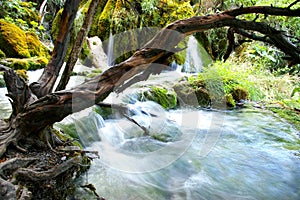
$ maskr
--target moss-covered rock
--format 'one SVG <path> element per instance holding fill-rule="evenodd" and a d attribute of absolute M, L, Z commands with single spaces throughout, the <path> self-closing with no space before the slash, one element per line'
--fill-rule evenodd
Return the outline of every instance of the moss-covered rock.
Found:
<path fill-rule="evenodd" d="M 112 19 L 115 8 L 116 0 L 108 0 L 108 1 L 105 6 L 99 17 L 97 27 L 97 36 L 99 36 L 100 37 L 102 41 L 108 38 L 110 32 Z"/>
<path fill-rule="evenodd" d="M 38 22 L 40 21 L 40 16 L 38 14 L 37 10 L 35 9 L 34 8 L 33 2 L 20 2 L 20 6 L 22 7 L 22 19 L 28 23 L 29 25 L 31 21 Z"/>
<path fill-rule="evenodd" d="M 231 94 L 233 98 L 235 101 L 236 102 L 240 102 L 241 100 L 245 100 L 249 99 L 249 95 L 248 91 L 245 90 L 245 89 L 238 86 L 234 88 L 233 88 L 231 92 Z"/>
<path fill-rule="evenodd" d="M 48 59 L 44 57 L 34 57 L 30 58 L 25 58 L 21 59 L 15 58 L 9 58 L 1 60 L 0 63 L 11 68 L 15 70 L 35 70 L 44 68 L 48 63 Z"/>
<path fill-rule="evenodd" d="M 147 90 L 142 92 L 139 96 L 139 100 L 146 100 L 153 101 L 159 104 L 164 108 L 167 109 L 171 109 L 176 107 L 177 103 L 177 96 L 175 92 L 172 88 L 168 88 L 161 86 L 152 86 L 151 88 Z"/>
<path fill-rule="evenodd" d="M 236 105 L 235 101 L 232 96 L 231 94 L 227 94 L 225 95 L 226 101 L 226 105 L 229 107 L 235 107 Z"/>
<path fill-rule="evenodd" d="M 190 1 L 178 1 L 168 0 L 166 1 L 160 1 L 159 6 L 163 11 L 163 13 L 160 19 L 160 25 L 163 26 L 164 26 L 177 20 L 183 19 L 191 17 L 195 15 L 193 8 L 190 3 Z"/>
<path fill-rule="evenodd" d="M 210 105 L 211 99 L 209 92 L 203 87 L 199 84 L 199 88 L 197 85 L 196 87 L 190 83 L 186 81 L 181 81 L 173 86 L 173 88 L 177 95 L 179 105 L 182 106 L 189 106 L 198 107 L 198 106 L 202 107 L 206 107 Z"/>
<path fill-rule="evenodd" d="M 32 32 L 27 32 L 26 35 L 27 43 L 29 52 L 31 57 L 37 56 L 38 57 L 43 57 L 50 58 L 50 52 L 47 47 L 43 45 L 36 34 Z"/>
<path fill-rule="evenodd" d="M 26 58 L 30 57 L 30 53 L 28 50 L 27 39 L 26 35 L 23 30 L 14 24 L 8 22 L 2 19 L 0 19 L 0 44 L 1 50 L 5 53 L 7 57 L 20 58 Z"/>
<path fill-rule="evenodd" d="M 89 35 L 89 37 L 97 36 L 98 30 L 98 26 L 100 17 L 105 6 L 106 0 L 100 0 L 99 4 L 97 6 L 94 16 L 92 24 L 88 35 Z"/>

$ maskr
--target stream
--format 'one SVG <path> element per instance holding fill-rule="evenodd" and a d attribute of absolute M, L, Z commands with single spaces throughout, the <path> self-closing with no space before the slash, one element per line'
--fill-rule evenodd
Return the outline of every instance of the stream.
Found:
<path fill-rule="evenodd" d="M 254 109 L 245 109 L 230 111 L 211 111 L 195 109 L 189 110 L 169 110 L 163 113 L 165 122 L 153 119 L 147 122 L 148 115 L 143 116 L 139 115 L 134 118 L 138 121 L 147 123 L 154 127 L 150 134 L 154 134 L 158 131 L 168 134 L 172 139 L 167 142 L 161 142 L 149 136 L 142 136 L 142 131 L 134 124 L 123 119 L 110 119 L 102 121 L 101 115 L 96 114 L 88 115 L 95 126 L 84 127 L 88 134 L 98 134 L 102 141 L 93 141 L 87 146 L 88 150 L 99 151 L 100 159 L 95 159 L 92 165 L 83 181 L 87 183 L 93 183 L 99 194 L 107 199 L 115 200 L 120 199 L 188 199 L 192 200 L 199 199 L 258 199 L 276 199 L 295 200 L 300 198 L 300 160 L 296 150 L 290 150 L 293 144 L 299 143 L 297 131 L 290 125 L 268 112 Z M 143 102 L 144 109 L 149 106 L 149 102 Z M 153 110 L 157 105 L 150 103 Z M 154 125 L 160 123 L 160 129 Z M 222 121 L 218 123 L 213 120 Z"/>
<path fill-rule="evenodd" d="M 128 103 L 129 111 L 128 116 L 148 130 L 147 134 L 134 123 L 118 113 L 118 109 L 113 109 L 114 113 L 113 117 L 104 120 L 93 107 L 67 117 L 61 122 L 56 124 L 57 128 L 62 128 L 67 124 L 73 124 L 86 150 L 99 151 L 100 159 L 94 159 L 91 167 L 88 171 L 79 181 L 83 184 L 92 183 L 96 188 L 96 192 L 108 200 L 180 200 L 184 199 L 191 200 L 270 200 L 278 199 L 287 200 L 295 200 L 300 199 L 300 162 L 299 151 L 300 147 L 299 132 L 290 124 L 271 113 L 260 109 L 248 108 L 229 110 L 214 110 L 195 108 L 180 108 L 173 110 L 165 110 L 159 105 L 150 101 L 140 102 L 133 98 L 134 86 L 121 95 L 111 94 L 107 101 L 115 103 Z M 8 118 L 11 109 L 9 103 L 5 96 L 6 88 L 0 88 L 0 118 Z M 175 71 L 170 71 L 151 78 L 146 84 L 160 80 L 173 81 Z M 80 199 L 96 199 L 93 195 L 89 196 L 79 188 L 75 196 Z M 83 81 L 84 77 L 73 77 L 68 88 Z M 42 71 L 29 72 L 30 81 L 34 81 Z"/>

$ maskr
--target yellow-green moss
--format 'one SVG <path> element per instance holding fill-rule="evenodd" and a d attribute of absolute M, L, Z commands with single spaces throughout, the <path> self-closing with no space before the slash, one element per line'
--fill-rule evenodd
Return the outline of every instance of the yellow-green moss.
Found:
<path fill-rule="evenodd" d="M 40 16 L 39 16 L 37 11 L 34 8 L 33 10 L 33 6 L 32 2 L 20 2 L 20 6 L 22 6 L 23 7 L 22 12 L 23 15 L 22 18 L 24 20 L 28 23 L 32 22 L 30 21 L 34 21 L 36 22 L 40 21 Z"/>
<path fill-rule="evenodd" d="M 98 20 L 97 30 L 97 34 L 101 39 L 102 41 L 108 38 L 109 36 L 111 25 L 113 15 L 115 7 L 116 1 L 117 0 L 108 0 L 108 1 L 105 6 Z"/>
<path fill-rule="evenodd" d="M 229 107 L 235 107 L 236 105 L 235 101 L 232 96 L 231 94 L 227 94 L 225 95 L 226 101 L 226 105 Z"/>
<path fill-rule="evenodd" d="M 177 103 L 177 96 L 174 90 L 169 88 L 166 88 L 162 86 L 152 86 L 149 90 L 145 91 L 141 94 L 140 95 L 139 99 L 142 100 L 146 100 L 153 101 L 159 104 L 164 108 L 166 109 L 170 109 L 176 107 Z"/>
<path fill-rule="evenodd" d="M 106 1 L 107 0 L 100 0 L 99 4 L 98 4 L 94 15 L 92 24 L 88 35 L 89 35 L 89 37 L 97 36 L 98 30 L 98 23 L 100 22 L 98 22 L 102 12 L 106 4 L 105 5 Z"/>
<path fill-rule="evenodd" d="M 22 78 L 26 81 L 28 81 L 28 76 L 27 71 L 23 69 L 18 69 L 20 70 L 16 70 L 16 74 L 21 78 Z"/>
<path fill-rule="evenodd" d="M 44 68 L 48 63 L 48 59 L 45 57 L 35 57 L 33 58 L 27 59 L 29 63 L 30 67 L 29 66 L 29 70 L 35 70 Z"/>
<path fill-rule="evenodd" d="M 2 50 L 3 50 L 7 57 L 22 58 L 26 58 L 30 57 L 30 54 L 28 50 L 28 46 L 26 40 L 26 36 L 23 30 L 21 29 L 17 26 L 6 21 L 2 19 L 0 19 L 0 45 Z"/>
<path fill-rule="evenodd" d="M 30 65 L 29 66 L 29 62 L 25 59 L 12 59 L 12 64 L 11 62 L 10 68 L 11 68 L 15 70 L 28 70 Z"/>
<path fill-rule="evenodd" d="M 171 0 L 166 0 L 168 1 L 160 1 L 160 7 L 163 11 L 163 14 L 160 19 L 160 25 L 163 26 L 164 26 L 177 20 L 182 19 L 188 18 L 194 16 L 195 14 L 193 10 L 193 7 L 191 6 L 189 1 L 183 1 L 179 2 Z"/>
<path fill-rule="evenodd" d="M 30 53 L 31 57 L 37 56 L 40 57 L 45 57 L 50 58 L 50 53 L 48 49 L 41 43 L 38 37 L 35 33 L 31 32 L 27 32 L 26 34 L 27 40 L 28 49 Z"/>
<path fill-rule="evenodd" d="M 60 9 L 57 13 L 52 23 L 52 26 L 51 31 L 50 31 L 53 42 L 55 43 L 59 30 L 60 26 L 61 17 L 63 10 L 64 9 Z"/>
<path fill-rule="evenodd" d="M 8 58 L 0 61 L 0 63 L 9 67 L 15 70 L 34 70 L 44 68 L 48 63 L 48 59 L 44 57 L 34 57 L 30 58 L 25 58 L 21 59 L 15 58 Z"/>
<path fill-rule="evenodd" d="M 6 56 L 4 52 L 0 49 L 0 59 L 3 58 L 7 57 Z"/>

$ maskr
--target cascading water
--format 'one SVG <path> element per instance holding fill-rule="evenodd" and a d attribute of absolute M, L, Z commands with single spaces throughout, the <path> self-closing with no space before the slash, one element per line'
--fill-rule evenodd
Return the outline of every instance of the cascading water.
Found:
<path fill-rule="evenodd" d="M 203 110 L 195 108 L 181 108 L 166 111 L 159 105 L 153 102 L 140 102 L 133 98 L 135 90 L 148 84 L 170 82 L 174 81 L 174 73 L 181 74 L 175 71 L 164 71 L 159 77 L 155 76 L 143 85 L 133 86 L 124 92 L 128 93 L 112 96 L 111 94 L 108 103 L 129 103 L 126 117 L 116 111 L 113 118 L 106 119 L 102 125 L 88 130 L 88 134 L 83 130 L 83 135 L 94 135 L 86 145 L 88 150 L 99 151 L 100 159 L 94 160 L 92 165 L 88 172 L 88 179 L 83 177 L 84 182 L 93 184 L 96 188 L 99 195 L 111 200 L 124 199 L 170 199 L 175 200 L 214 199 L 250 199 L 284 199 L 288 200 L 299 199 L 300 169 L 300 161 L 294 149 L 300 149 L 297 131 L 290 125 L 268 112 L 254 109 L 246 109 L 230 111 L 221 111 Z M 188 60 L 189 63 L 198 63 L 198 58 Z M 79 190 L 77 194 L 79 198 L 83 195 Z M 127 94 L 131 98 L 124 98 Z M 93 115 L 93 117 L 100 117 L 100 115 Z"/>
<path fill-rule="evenodd" d="M 110 67 L 111 66 L 114 64 L 114 59 L 113 54 L 114 56 L 113 52 L 114 54 L 114 37 L 111 32 L 110 33 L 107 46 L 107 63 Z"/>
<path fill-rule="evenodd" d="M 90 144 L 87 149 L 99 152 L 101 158 L 94 161 L 92 166 L 88 173 L 88 182 L 93 183 L 97 189 L 98 194 L 108 199 L 219 199 L 299 199 L 300 169 L 300 158 L 294 155 L 297 151 L 290 150 L 292 145 L 299 142 L 296 130 L 290 125 L 267 112 L 248 109 L 232 111 L 208 111 L 196 109 L 184 109 L 165 111 L 160 111 L 161 107 L 153 102 L 138 102 L 130 106 L 131 117 L 150 130 L 148 134 L 144 134 L 143 130 L 135 124 L 124 118 L 105 120 L 104 127 L 99 126 L 89 130 L 89 134 L 96 134 L 100 139 Z M 215 145 L 205 146 L 212 138 L 216 139 Z M 204 148 L 210 148 L 209 154 L 201 154 Z M 219 132 L 218 137 L 210 137 L 215 132 Z M 216 121 L 223 122 L 215 125 Z M 217 114 L 219 118 L 213 118 Z M 185 144 L 185 148 L 180 148 Z"/>
<path fill-rule="evenodd" d="M 70 116 L 55 126 L 61 129 L 67 129 L 67 125 L 71 123 L 70 132 L 77 134 L 86 149 L 99 151 L 100 158 L 93 161 L 86 177 L 82 177 L 82 181 L 94 185 L 98 194 L 110 200 L 125 199 L 150 200 L 154 199 L 191 200 L 211 199 L 218 200 L 233 199 L 258 200 L 262 199 L 271 200 L 275 199 L 294 200 L 299 199 L 300 172 L 300 162 L 298 154 L 300 147 L 298 132 L 293 127 L 272 114 L 265 111 L 252 109 L 245 109 L 230 111 L 221 111 L 203 110 L 195 108 L 181 108 L 166 111 L 159 105 L 153 102 L 140 102 L 136 99 L 130 102 L 128 112 L 125 113 L 131 121 L 115 110 L 114 117 L 105 120 L 91 108 Z M 10 106 L 5 94 L 6 88 L 0 88 L 0 106 L 1 119 L 10 114 Z M 170 82 L 174 81 L 174 73 L 180 76 L 177 72 L 167 71 L 158 76 L 153 77 L 146 84 L 166 81 Z M 120 96 L 111 96 L 111 103 L 128 103 L 128 97 L 125 102 Z M 91 199 L 94 197 L 82 196 L 80 189 L 76 195 L 81 199 Z M 126 90 L 131 97 L 137 87 Z M 38 77 L 36 72 L 31 72 L 30 77 Z M 136 125 L 133 121 L 144 127 L 147 131 Z"/>
<path fill-rule="evenodd" d="M 184 64 L 181 66 L 173 66 L 177 63 L 172 63 L 172 68 L 177 68 L 176 71 L 180 73 L 182 72 L 187 73 L 198 73 L 202 71 L 203 66 L 207 66 L 210 62 L 211 64 L 211 59 L 207 52 L 205 50 L 199 43 L 194 36 L 190 36 L 187 43 L 186 53 L 185 60 Z"/>

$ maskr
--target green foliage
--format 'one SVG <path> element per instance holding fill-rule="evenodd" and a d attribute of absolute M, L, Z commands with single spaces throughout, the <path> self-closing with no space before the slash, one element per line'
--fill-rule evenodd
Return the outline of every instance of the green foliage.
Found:
<path fill-rule="evenodd" d="M 299 114 L 298 112 L 294 110 L 281 107 L 273 107 L 269 108 L 271 111 L 275 113 L 279 116 L 285 119 L 291 123 L 299 130 L 300 130 L 300 119 Z"/>
<path fill-rule="evenodd" d="M 5 87 L 6 87 L 6 85 L 2 74 L 0 74 L 0 88 Z"/>
<path fill-rule="evenodd" d="M 295 93 L 299 93 L 300 95 L 300 87 L 295 87 L 297 88 L 294 88 L 292 92 L 291 97 L 293 97 L 297 94 Z"/>
<path fill-rule="evenodd" d="M 20 28 L 25 31 L 31 31 L 39 35 L 40 35 L 44 34 L 45 30 L 44 26 L 39 26 L 38 22 L 40 21 L 40 18 L 36 9 L 36 3 L 32 2 L 25 2 L 18 0 L 0 0 L 0 5 L 2 5 L 2 11 L 0 11 L 0 18 L 4 19 L 8 22 L 16 24 Z"/>

